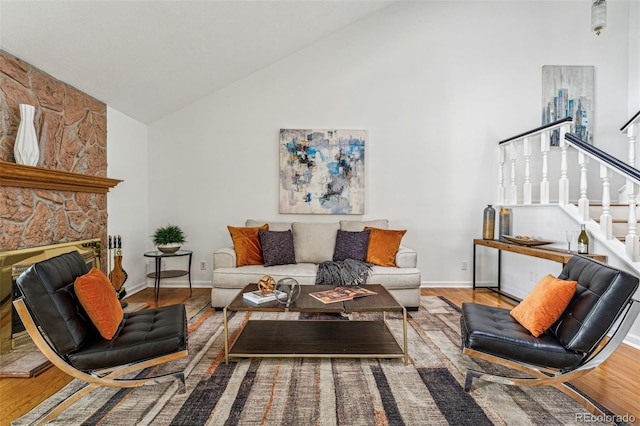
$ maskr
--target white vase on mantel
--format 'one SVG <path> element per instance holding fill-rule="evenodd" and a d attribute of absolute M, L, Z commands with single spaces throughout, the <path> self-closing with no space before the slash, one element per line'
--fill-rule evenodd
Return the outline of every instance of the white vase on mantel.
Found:
<path fill-rule="evenodd" d="M 33 166 L 37 165 L 39 154 L 39 148 L 34 123 L 35 107 L 27 104 L 19 104 L 21 120 L 17 131 L 14 148 L 14 155 L 16 163 L 26 165 Z"/>

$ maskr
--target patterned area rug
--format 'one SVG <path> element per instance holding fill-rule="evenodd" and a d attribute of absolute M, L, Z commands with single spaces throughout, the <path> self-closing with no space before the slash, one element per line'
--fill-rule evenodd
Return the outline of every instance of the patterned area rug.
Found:
<path fill-rule="evenodd" d="M 207 305 L 190 316 L 189 357 L 140 374 L 155 374 L 184 368 L 187 376 L 187 394 L 178 394 L 175 383 L 128 390 L 101 388 L 86 396 L 63 412 L 52 424 L 177 425 L 440 425 L 530 425 L 580 425 L 588 414 L 580 404 L 553 388 L 518 388 L 494 384 L 484 385 L 469 394 L 463 391 L 465 371 L 470 368 L 493 372 L 505 371 L 500 367 L 461 354 L 458 310 L 442 298 L 422 296 L 420 309 L 409 314 L 409 365 L 405 366 L 402 360 L 285 358 L 232 360 L 228 365 L 224 363 L 222 313 L 214 311 Z M 20 425 L 31 424 L 53 406 L 84 384 L 74 379 L 69 385 L 13 424 Z M 294 319 L 302 316 L 295 313 L 254 314 L 251 319 Z M 229 323 L 231 334 L 236 334 L 245 319 L 243 314 L 232 315 Z M 399 338 L 402 334 L 402 321 L 399 316 L 390 318 L 391 328 Z"/>

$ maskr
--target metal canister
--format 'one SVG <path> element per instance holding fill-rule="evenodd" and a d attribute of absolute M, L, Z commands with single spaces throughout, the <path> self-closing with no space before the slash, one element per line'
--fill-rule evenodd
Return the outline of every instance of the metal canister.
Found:
<path fill-rule="evenodd" d="M 488 205 L 484 210 L 483 215 L 483 225 L 482 238 L 486 240 L 494 240 L 495 220 L 495 210 L 492 205 Z"/>

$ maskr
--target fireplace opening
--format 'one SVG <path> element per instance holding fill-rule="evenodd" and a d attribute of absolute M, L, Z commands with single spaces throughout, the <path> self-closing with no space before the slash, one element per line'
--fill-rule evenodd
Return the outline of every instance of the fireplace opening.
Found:
<path fill-rule="evenodd" d="M 79 251 L 89 268 L 94 267 L 101 268 L 100 259 L 101 240 L 98 238 L 71 242 L 0 252 L 0 355 L 8 352 L 31 341 L 12 304 L 13 299 L 21 296 L 16 284 L 17 277 L 33 264 L 72 251 Z"/>

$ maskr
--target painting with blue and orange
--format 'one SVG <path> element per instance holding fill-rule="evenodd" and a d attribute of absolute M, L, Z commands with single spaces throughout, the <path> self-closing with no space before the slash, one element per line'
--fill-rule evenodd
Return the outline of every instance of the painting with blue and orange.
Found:
<path fill-rule="evenodd" d="M 364 214 L 364 178 L 365 145 L 367 138 L 367 130 L 323 130 L 301 129 L 280 129 L 280 213 L 313 214 Z"/>

